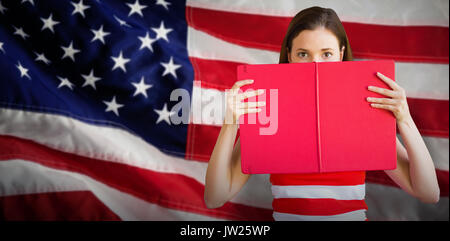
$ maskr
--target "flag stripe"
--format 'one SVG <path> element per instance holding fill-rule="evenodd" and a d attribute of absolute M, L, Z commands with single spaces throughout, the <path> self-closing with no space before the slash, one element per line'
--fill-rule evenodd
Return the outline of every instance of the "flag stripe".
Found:
<path fill-rule="evenodd" d="M 410 113 L 417 127 L 422 135 L 430 136 L 443 137 L 449 137 L 449 101 L 447 100 L 415 99 L 417 98 L 407 98 Z"/>
<path fill-rule="evenodd" d="M 53 221 L 57 220 L 72 221 L 117 221 L 122 220 L 110 210 L 89 191 L 74 191 L 64 192 L 57 190 L 57 192 L 14 196 L 6 196 L 0 197 L 0 206 L 5 207 L 0 214 L 0 220 L 21 221 L 25 220 L 30 221 Z M 66 210 L 76 210 L 76 212 L 69 212 Z"/>
<path fill-rule="evenodd" d="M 99 182 L 87 176 L 78 173 L 55 169 L 30 161 L 13 159 L 8 161 L 0 161 L 0 179 L 2 182 L 15 185 L 3 185 L 3 190 L 7 192 L 6 196 L 2 196 L 6 193 L 1 193 L 1 198 L 7 202 L 9 214 L 7 219 L 28 220 L 28 217 L 35 215 L 41 215 L 44 220 L 47 212 L 49 215 L 48 220 L 53 220 L 58 219 L 65 220 L 74 214 L 83 212 L 76 207 L 77 213 L 70 212 L 71 208 L 62 208 L 59 202 L 66 202 L 73 198 L 73 194 L 77 193 L 81 196 L 86 196 L 86 204 L 91 205 L 90 201 L 96 202 L 98 200 L 102 203 L 110 210 L 122 220 L 225 220 L 188 212 L 165 208 L 159 205 L 150 203 L 126 193 Z M 102 220 L 105 218 L 96 216 L 102 216 L 107 217 L 112 216 L 103 214 L 101 209 L 96 211 L 82 213 L 79 218 L 85 220 Z M 44 198 L 53 197 L 54 193 L 58 193 L 58 199 L 50 206 L 45 203 L 33 203 Z M 59 217 L 50 216 L 50 212 L 57 209 Z M 27 202 L 28 205 L 17 205 L 19 202 Z M 95 200 L 90 200 L 89 196 L 94 196 Z M 20 216 L 24 210 L 23 215 L 29 215 L 26 217 Z M 80 185 L 85 187 L 80 189 Z M 41 219 L 40 216 L 35 219 Z M 18 210 L 14 210 L 16 206 Z"/>
<path fill-rule="evenodd" d="M 29 141 L 12 137 L 0 137 L 0 144 L 3 153 L 0 157 L 1 160 L 17 159 L 25 159 L 55 169 L 63 170 L 88 176 L 93 179 L 105 184 L 119 191 L 127 193 L 149 202 L 168 208 L 221 218 L 243 220 L 269 220 L 272 213 L 270 209 L 257 208 L 251 206 L 228 202 L 222 207 L 215 209 L 210 209 L 206 208 L 203 198 L 204 186 L 192 179 L 179 174 L 175 174 L 161 173 L 125 165 L 116 163 L 109 163 L 106 165 L 103 161 L 77 156 L 73 154 L 60 152 Z"/>
<path fill-rule="evenodd" d="M 432 2 L 421 0 L 379 0 L 375 2 L 371 0 L 305 0 L 301 1 L 281 0 L 276 1 L 268 0 L 260 0 L 257 5 L 250 1 L 240 1 L 218 0 L 213 1 L 207 0 L 187 0 L 187 6 L 206 9 L 240 13 L 275 16 L 293 16 L 303 9 L 315 6 L 319 6 L 333 9 L 342 21 L 367 23 L 369 24 L 392 25 L 408 26 L 415 25 L 424 26 L 428 25 L 439 26 L 449 26 L 449 17 L 448 12 L 441 10 L 447 8 L 449 4 L 447 0 L 437 0 Z M 404 9 L 407 6 L 408 11 L 399 11 L 399 9 Z"/>
<path fill-rule="evenodd" d="M 449 204 L 449 197 L 441 197 L 439 202 L 436 204 L 423 204 L 421 201 L 402 190 L 394 187 L 372 183 L 366 183 L 366 202 L 369 208 L 367 214 L 369 220 L 376 221 L 424 221 L 428 220 L 445 221 L 449 221 L 449 214 L 448 210 Z"/>
<path fill-rule="evenodd" d="M 56 150 L 95 160 L 102 160 L 104 164 L 123 164 L 119 166 L 134 167 L 163 175 L 164 173 L 182 176 L 187 180 L 194 180 L 204 186 L 207 163 L 203 161 L 189 160 L 168 155 L 161 152 L 141 139 L 127 132 L 117 128 L 91 125 L 75 119 L 58 115 L 8 109 L 0 109 L 0 119 L 7 119 L 11 122 L 0 122 L 0 135 L 11 136 L 32 141 Z M 271 208 L 270 188 L 260 184 L 264 181 L 268 183 L 268 178 L 264 179 L 252 181 L 248 183 L 248 191 L 239 193 L 230 201 L 240 204 L 263 208 Z M 45 125 L 52 128 L 39 128 Z"/>
<path fill-rule="evenodd" d="M 274 51 L 263 50 L 254 48 L 247 48 L 231 43 L 229 43 L 221 39 L 190 27 L 188 27 L 188 34 L 187 45 L 189 56 L 190 58 L 194 57 L 213 60 L 219 60 L 236 62 L 240 63 L 257 64 L 273 64 L 278 63 L 279 57 L 279 51 L 274 52 Z M 193 65 L 195 74 L 196 67 L 194 61 Z"/>
<path fill-rule="evenodd" d="M 400 188 L 384 171 L 369 171 L 366 176 L 366 180 L 371 183 L 373 183 L 385 185 Z M 440 191 L 440 196 L 443 197 L 448 197 L 449 195 L 449 173 L 448 169 L 447 171 L 436 169 L 437 180 L 439 185 Z"/>
<path fill-rule="evenodd" d="M 425 62 L 436 63 L 449 63 L 448 52 L 449 34 L 448 27 L 434 26 L 393 26 L 369 24 L 350 22 L 343 22 L 343 24 L 350 42 L 354 56 L 358 58 L 372 58 L 393 59 L 397 61 Z M 274 51 L 279 51 L 291 17 L 287 17 L 267 16 L 214 10 L 197 8 L 187 7 L 186 11 L 186 15 L 189 26 L 231 43 L 250 48 L 256 48 Z M 227 21 L 209 21 L 214 18 L 227 19 Z M 266 33 L 269 28 L 272 34 Z"/>

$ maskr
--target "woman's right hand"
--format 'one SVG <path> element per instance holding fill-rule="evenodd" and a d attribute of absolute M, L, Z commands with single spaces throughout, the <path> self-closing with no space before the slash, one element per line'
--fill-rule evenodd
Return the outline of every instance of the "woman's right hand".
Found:
<path fill-rule="evenodd" d="M 259 95 L 265 92 L 261 89 L 259 90 L 255 90 L 242 92 L 238 92 L 242 86 L 250 84 L 254 82 L 254 80 L 248 79 L 246 80 L 241 80 L 236 82 L 229 91 L 226 92 L 226 107 L 225 124 L 237 124 L 237 121 L 241 115 L 248 113 L 254 113 L 259 112 L 263 109 L 257 107 L 265 106 L 266 103 L 264 101 L 254 102 L 243 102 L 245 99 Z"/>

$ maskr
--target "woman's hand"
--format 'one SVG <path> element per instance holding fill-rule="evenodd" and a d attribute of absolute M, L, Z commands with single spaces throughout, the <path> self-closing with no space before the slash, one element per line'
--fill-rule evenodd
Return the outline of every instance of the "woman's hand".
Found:
<path fill-rule="evenodd" d="M 248 113 L 254 113 L 262 111 L 259 107 L 265 106 L 265 102 L 241 102 L 245 99 L 256 96 L 262 94 L 265 90 L 256 90 L 243 92 L 239 93 L 240 88 L 245 85 L 253 83 L 253 80 L 241 80 L 236 82 L 230 90 L 226 92 L 226 107 L 225 124 L 237 124 L 237 121 L 241 115 Z"/>
<path fill-rule="evenodd" d="M 366 101 L 372 102 L 371 107 L 385 109 L 391 111 L 395 116 L 397 123 L 399 123 L 408 119 L 411 118 L 407 101 L 406 94 L 405 90 L 396 83 L 396 82 L 389 78 L 378 72 L 377 71 L 377 76 L 387 84 L 391 87 L 392 90 L 371 86 L 368 87 L 369 90 L 386 96 L 391 97 L 392 98 L 382 98 L 368 97 Z"/>

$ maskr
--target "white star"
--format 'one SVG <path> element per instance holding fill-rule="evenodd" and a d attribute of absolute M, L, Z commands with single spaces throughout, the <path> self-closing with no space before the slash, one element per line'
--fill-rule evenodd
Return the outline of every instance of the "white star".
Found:
<path fill-rule="evenodd" d="M 69 57 L 73 61 L 75 61 L 74 57 L 74 53 L 75 54 L 79 52 L 81 51 L 77 49 L 74 49 L 73 46 L 73 41 L 71 41 L 70 45 L 67 47 L 60 47 L 64 50 L 64 54 L 62 58 L 63 60 L 65 57 Z"/>
<path fill-rule="evenodd" d="M 156 4 L 158 5 L 162 5 L 164 8 L 168 10 L 168 5 L 172 4 L 169 2 L 164 1 L 166 0 L 157 0 Z"/>
<path fill-rule="evenodd" d="M 149 33 L 147 32 L 145 37 L 139 37 L 138 35 L 139 40 L 142 42 L 139 50 L 143 49 L 145 47 L 151 51 L 152 53 L 153 51 L 153 49 L 151 44 L 157 40 L 155 39 L 153 39 L 149 37 Z"/>
<path fill-rule="evenodd" d="M 163 74 L 161 75 L 164 76 L 170 73 L 171 74 L 176 78 L 177 78 L 176 72 L 175 72 L 179 67 L 180 69 L 181 65 L 174 64 L 173 59 L 173 57 L 171 57 L 169 62 L 167 63 L 162 63 L 161 61 L 161 64 L 165 69 Z"/>
<path fill-rule="evenodd" d="M 21 76 L 21 77 L 25 76 L 29 79 L 31 79 L 31 78 L 28 74 L 28 69 L 23 67 L 20 62 L 19 60 L 18 65 L 16 65 L 16 66 L 20 72 Z"/>
<path fill-rule="evenodd" d="M 84 11 L 89 8 L 91 7 L 89 5 L 85 5 L 83 4 L 83 0 L 80 0 L 80 2 L 76 4 L 72 2 L 71 3 L 74 7 L 74 12 L 73 10 L 72 15 L 76 14 L 77 13 L 81 14 L 84 19 L 85 16 Z"/>
<path fill-rule="evenodd" d="M 41 19 L 43 22 L 44 23 L 42 28 L 41 31 L 42 31 L 48 28 L 53 34 L 54 32 L 54 28 L 53 30 L 54 25 L 59 24 L 59 22 L 58 21 L 54 21 L 52 18 L 52 14 L 50 14 L 50 15 L 47 19 L 41 18 Z"/>
<path fill-rule="evenodd" d="M 112 100 L 110 102 L 104 101 L 102 102 L 104 103 L 108 106 L 107 107 L 105 111 L 106 112 L 112 111 L 118 116 L 119 116 L 118 109 L 124 106 L 125 105 L 119 104 L 117 103 L 115 97 L 116 99 L 115 95 Z"/>
<path fill-rule="evenodd" d="M 90 41 L 92 42 L 96 40 L 97 40 L 101 41 L 104 45 L 105 44 L 104 39 L 104 37 L 110 34 L 109 32 L 104 32 L 103 29 L 103 25 L 102 24 L 98 31 L 96 31 L 92 29 L 91 30 L 94 34 L 94 38 Z"/>
<path fill-rule="evenodd" d="M 70 82 L 67 78 L 63 78 L 58 76 L 57 77 L 61 82 L 58 87 L 59 88 L 64 87 L 62 86 L 66 86 L 72 90 L 73 90 L 73 86 L 74 84 Z"/>
<path fill-rule="evenodd" d="M 145 84 L 143 75 L 139 83 L 132 83 L 135 87 L 136 88 L 135 92 L 133 96 L 135 96 L 139 94 L 141 94 L 145 96 L 146 99 L 147 97 L 147 95 L 146 90 L 152 87 L 152 85 L 149 85 Z"/>
<path fill-rule="evenodd" d="M 17 28 L 13 26 L 15 29 L 15 30 L 14 34 L 17 35 L 21 36 L 24 40 L 25 39 L 30 36 L 24 32 L 22 28 Z"/>
<path fill-rule="evenodd" d="M 167 40 L 165 41 L 169 42 L 167 35 L 169 33 L 173 30 L 169 28 L 166 29 L 162 20 L 159 28 L 150 28 L 157 34 L 156 38 L 157 40 L 161 38 Z"/>
<path fill-rule="evenodd" d="M 92 86 L 95 90 L 96 88 L 95 82 L 101 80 L 101 78 L 95 77 L 93 72 L 93 68 L 90 73 L 88 74 L 90 75 L 83 75 L 81 76 L 85 79 L 85 83 L 81 86 L 84 87 L 88 85 Z"/>
<path fill-rule="evenodd" d="M 128 16 L 130 16 L 135 13 L 136 13 L 142 17 L 143 17 L 142 9 L 146 8 L 148 6 L 144 5 L 140 5 L 139 2 L 139 0 L 135 0 L 137 1 L 133 4 L 128 3 L 126 4 L 130 7 L 130 11 Z"/>
<path fill-rule="evenodd" d="M 115 63 L 113 68 L 111 69 L 113 70 L 119 67 L 120 68 L 126 73 L 126 71 L 125 64 L 131 60 L 127 58 L 123 58 L 122 53 L 122 51 L 121 51 L 118 57 L 111 57 Z"/>
<path fill-rule="evenodd" d="M 4 7 L 0 1 L 0 13 L 2 13 L 3 14 L 5 10 L 6 10 L 8 9 Z"/>
<path fill-rule="evenodd" d="M 21 2 L 22 4 L 26 2 L 30 2 L 34 7 L 34 0 L 22 0 Z"/>
<path fill-rule="evenodd" d="M 5 43 L 1 42 L 0 43 L 0 49 L 4 54 L 5 52 L 5 50 L 3 48 L 3 44 Z"/>
<path fill-rule="evenodd" d="M 114 15 L 114 18 L 119 22 L 120 26 L 124 26 L 131 27 L 131 26 L 127 24 L 128 23 L 124 21 Z"/>
<path fill-rule="evenodd" d="M 167 122 L 170 126 L 171 124 L 170 119 L 169 119 L 171 115 L 173 115 L 177 113 L 175 112 L 169 112 L 167 109 L 167 104 L 164 104 L 164 106 L 162 110 L 154 110 L 159 116 L 156 122 L 156 124 L 157 124 L 163 120 Z"/>
<path fill-rule="evenodd" d="M 41 61 L 45 63 L 47 65 L 51 63 L 51 61 L 50 61 L 46 58 L 44 54 L 38 54 L 37 52 L 33 52 L 37 55 L 37 59 L 36 57 L 35 61 Z"/>

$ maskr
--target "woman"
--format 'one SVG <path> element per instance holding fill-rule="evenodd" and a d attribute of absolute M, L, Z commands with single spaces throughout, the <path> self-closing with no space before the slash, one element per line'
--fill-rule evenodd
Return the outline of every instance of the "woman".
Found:
<path fill-rule="evenodd" d="M 315 174 L 271 174 L 270 179 L 272 185 L 274 220 L 366 220 L 367 205 L 364 201 L 365 191 L 365 171 L 358 172 L 347 172 Z M 380 108 L 390 112 L 395 116 L 398 128 L 406 147 L 406 149 L 397 138 L 397 168 L 393 170 L 385 170 L 387 175 L 406 192 L 424 202 L 429 203 L 438 203 L 440 192 L 437 181 L 434 164 L 418 130 L 410 115 L 404 90 L 396 82 L 378 72 L 377 76 L 392 89 L 387 89 L 368 86 L 370 91 L 384 95 L 386 98 L 366 98 L 373 108 Z M 252 83 L 252 80 L 242 80 L 236 82 L 232 88 L 231 94 L 227 95 L 227 108 L 226 118 L 231 118 L 224 122 L 207 168 L 204 199 L 208 208 L 216 208 L 221 206 L 236 195 L 251 176 L 241 172 L 240 140 L 233 146 L 237 133 L 239 116 L 244 114 L 258 112 L 265 102 L 242 103 L 244 99 L 261 94 L 257 91 L 238 92 L 240 87 Z M 347 36 L 340 20 L 333 10 L 317 7 L 313 7 L 301 11 L 294 17 L 289 26 L 281 48 L 279 63 L 291 63 L 329 61 L 352 61 L 352 53 Z"/>

